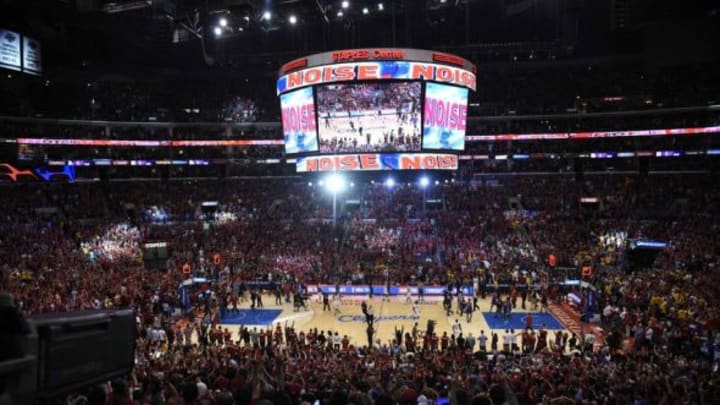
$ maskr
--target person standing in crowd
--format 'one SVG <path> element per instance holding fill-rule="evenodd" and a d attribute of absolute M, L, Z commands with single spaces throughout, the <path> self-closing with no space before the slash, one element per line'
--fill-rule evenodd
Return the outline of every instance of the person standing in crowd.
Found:
<path fill-rule="evenodd" d="M 374 327 L 373 327 L 372 323 L 368 323 L 366 330 L 367 339 L 368 343 L 368 347 L 372 347 L 373 345 L 373 338 L 375 331 Z"/>
<path fill-rule="evenodd" d="M 547 349 L 547 341 L 548 337 L 547 334 L 546 325 L 543 323 L 541 327 L 537 337 L 536 350 L 538 352 L 542 352 Z"/>
<path fill-rule="evenodd" d="M 503 340 L 503 352 L 509 353 L 511 350 L 511 335 L 509 330 L 505 330 L 505 333 L 502 338 Z"/>
<path fill-rule="evenodd" d="M 452 327 L 452 332 L 454 336 L 459 336 L 460 333 L 462 333 L 462 327 L 457 318 L 455 321 L 455 322 Z"/>
<path fill-rule="evenodd" d="M 283 293 L 281 284 L 277 284 L 275 287 L 274 291 L 275 299 L 275 305 L 282 305 L 282 297 Z"/>
<path fill-rule="evenodd" d="M 481 331 L 477 339 L 478 343 L 478 347 L 479 351 L 484 352 L 488 351 L 487 350 L 487 335 L 485 335 L 484 330 L 481 330 Z"/>
<path fill-rule="evenodd" d="M 440 345 L 442 352 L 446 352 L 448 348 L 450 343 L 450 339 L 446 332 L 443 332 L 443 334 L 440 340 L 441 341 Z"/>

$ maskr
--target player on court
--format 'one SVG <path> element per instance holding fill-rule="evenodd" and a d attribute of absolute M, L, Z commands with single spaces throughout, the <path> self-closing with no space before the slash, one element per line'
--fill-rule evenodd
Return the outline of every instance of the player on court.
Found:
<path fill-rule="evenodd" d="M 418 301 L 414 301 L 412 305 L 413 316 L 416 317 L 420 317 L 420 309 L 418 303 Z"/>
<path fill-rule="evenodd" d="M 332 299 L 332 308 L 335 316 L 341 314 L 341 299 L 339 295 L 335 295 Z"/>

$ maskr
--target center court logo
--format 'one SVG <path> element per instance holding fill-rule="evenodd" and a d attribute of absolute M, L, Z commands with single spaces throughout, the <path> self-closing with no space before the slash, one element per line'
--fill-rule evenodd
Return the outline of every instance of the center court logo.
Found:
<path fill-rule="evenodd" d="M 374 322 L 387 321 L 418 321 L 421 317 L 414 315 L 393 315 L 389 316 L 382 316 L 375 318 Z M 366 322 L 365 316 L 361 315 L 342 315 L 337 318 L 338 321 L 343 323 L 352 322 Z"/>

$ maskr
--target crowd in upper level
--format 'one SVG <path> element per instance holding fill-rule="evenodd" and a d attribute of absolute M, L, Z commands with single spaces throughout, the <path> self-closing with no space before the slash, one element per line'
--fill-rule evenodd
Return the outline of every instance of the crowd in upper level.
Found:
<path fill-rule="evenodd" d="M 225 77 L 216 80 L 205 75 L 186 79 L 161 77 L 155 71 L 138 77 L 116 76 L 88 72 L 81 75 L 47 75 L 41 79 L 18 77 L 3 83 L 0 110 L 1 115 L 124 121 L 228 122 L 279 121 L 279 101 L 275 94 L 274 80 L 267 76 L 236 80 Z M 667 67 L 650 70 L 636 62 L 606 62 L 595 66 L 573 62 L 562 65 L 514 65 L 485 65 L 478 68 L 478 92 L 471 94 L 469 116 L 490 116 L 600 112 L 712 105 L 720 101 L 720 80 L 717 67 L 711 63 Z"/>

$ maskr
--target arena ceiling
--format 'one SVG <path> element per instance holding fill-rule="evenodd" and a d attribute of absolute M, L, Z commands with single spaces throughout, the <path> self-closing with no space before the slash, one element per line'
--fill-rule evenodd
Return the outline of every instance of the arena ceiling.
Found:
<path fill-rule="evenodd" d="M 282 63 L 300 55 L 335 49 L 371 46 L 395 46 L 440 49 L 459 54 L 475 61 L 498 59 L 511 60 L 518 55 L 522 58 L 549 58 L 578 53 L 607 54 L 637 52 L 643 45 L 642 27 L 682 18 L 705 19 L 718 15 L 718 6 L 710 1 L 683 2 L 636 0 L 609 2 L 589 2 L 577 0 L 242 0 L 1 0 L 0 26 L 30 33 L 43 40 L 46 66 L 131 65 L 183 68 L 225 67 L 255 71 L 274 70 Z"/>

